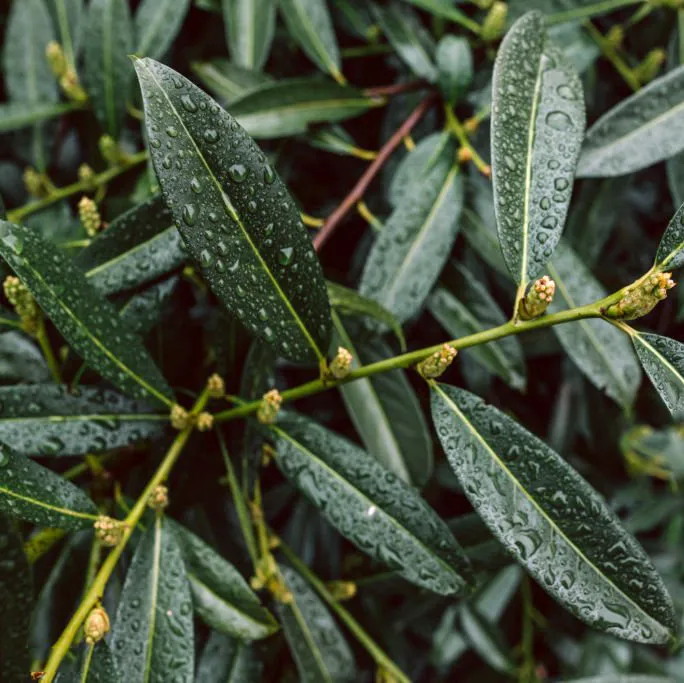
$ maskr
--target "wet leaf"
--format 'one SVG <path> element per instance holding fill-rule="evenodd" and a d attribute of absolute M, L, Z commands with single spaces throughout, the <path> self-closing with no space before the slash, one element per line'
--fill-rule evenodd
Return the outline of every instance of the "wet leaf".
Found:
<path fill-rule="evenodd" d="M 261 152 L 232 117 L 195 86 L 172 70 L 146 58 L 136 62 L 146 108 L 151 154 L 164 196 L 190 252 L 199 263 L 205 280 L 227 307 L 238 315 L 254 334 L 277 346 L 279 354 L 294 360 L 318 360 L 326 355 L 331 331 L 329 308 L 321 269 L 296 207 L 276 173 L 266 162 Z"/>
<path fill-rule="evenodd" d="M 232 60 L 238 67 L 255 70 L 260 70 L 268 58 L 275 28 L 275 22 L 276 4 L 275 0 L 222 0 L 222 4 L 226 33 L 226 38 Z"/>
<path fill-rule="evenodd" d="M 123 324 L 130 330 L 139 335 L 144 336 L 158 323 L 166 311 L 167 306 L 180 280 L 180 276 L 175 275 L 148 287 L 143 291 L 132 296 L 119 310 L 119 315 Z"/>
<path fill-rule="evenodd" d="M 261 679 L 261 664 L 256 657 L 252 647 L 248 644 L 215 631 L 210 634 L 206 647 L 200 658 L 197 675 L 195 683 L 259 683 Z"/>
<path fill-rule="evenodd" d="M 265 73 L 251 70 L 236 65 L 228 60 L 220 58 L 205 62 L 193 62 L 191 66 L 193 71 L 207 89 L 225 106 L 240 98 L 258 86 L 273 82 L 273 78 Z"/>
<path fill-rule="evenodd" d="M 143 0 L 136 12 L 134 22 L 136 39 L 134 52 L 138 55 L 157 59 L 162 57 L 171 46 L 182 25 L 190 4 L 190 0 Z"/>
<path fill-rule="evenodd" d="M 166 405 L 171 405 L 171 391 L 138 337 L 121 325 L 116 310 L 89 285 L 81 271 L 66 257 L 40 238 L 35 231 L 0 220 L 0 253 L 32 293 L 43 310 L 73 347 L 90 366 L 125 392 L 139 398 L 154 399 Z"/>
<path fill-rule="evenodd" d="M 458 594 L 464 591 L 468 574 L 467 562 L 460 548 L 446 526 L 414 490 L 352 443 L 301 416 L 287 414 L 281 416 L 276 427 L 272 428 L 276 445 L 278 465 L 283 472 L 324 515 L 335 528 L 364 552 L 399 572 L 407 580 L 441 594 Z"/>
<path fill-rule="evenodd" d="M 498 51 L 494 71 L 492 109 L 492 174 L 497 223 L 503 255 L 515 282 L 522 287 L 541 273 L 554 250 L 562 232 L 571 196 L 576 164 L 584 132 L 585 118 L 582 85 L 577 75 L 561 54 L 547 41 L 543 16 L 536 12 L 529 12 L 517 21 L 506 35 Z"/>
<path fill-rule="evenodd" d="M 465 38 L 448 35 L 442 38 L 437 46 L 436 57 L 438 72 L 438 80 L 440 88 L 447 102 L 453 106 L 466 94 L 473 76 L 473 62 L 472 53 L 468 42 Z"/>
<path fill-rule="evenodd" d="M 433 417 L 437 431 L 450 463 L 471 503 L 495 536 L 549 594 L 577 617 L 591 626 L 628 640 L 651 643 L 667 643 L 677 626 L 671 600 L 660 577 L 644 551 L 584 479 L 544 443 L 505 414 L 464 390 L 434 383 L 432 387 Z"/>
<path fill-rule="evenodd" d="M 50 373 L 44 358 L 35 343 L 19 332 L 12 331 L 0 334 L 0 378 L 4 381 L 14 381 L 21 380 L 29 382 L 45 382 L 49 380 Z"/>
<path fill-rule="evenodd" d="M 54 682 L 58 683 L 120 683 L 114 657 L 106 641 L 102 640 L 93 646 L 81 645 L 76 662 L 72 665 L 63 665 Z"/>
<path fill-rule="evenodd" d="M 656 268 L 661 271 L 678 268 L 684 265 L 684 205 L 681 205 L 670 221 L 660 241 L 655 258 Z"/>

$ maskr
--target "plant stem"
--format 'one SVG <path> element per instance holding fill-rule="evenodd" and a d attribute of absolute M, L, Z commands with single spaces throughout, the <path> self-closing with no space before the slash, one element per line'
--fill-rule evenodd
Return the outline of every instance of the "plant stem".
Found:
<path fill-rule="evenodd" d="M 38 342 L 46 361 L 54 380 L 57 384 L 61 384 L 62 382 L 61 370 L 52 350 L 46 331 L 44 320 L 41 315 L 40 321 L 36 335 L 36 339 Z"/>
<path fill-rule="evenodd" d="M 600 48 L 604 56 L 610 61 L 626 83 L 635 92 L 639 90 L 641 86 L 633 71 L 620 56 L 615 48 L 590 21 L 585 21 L 584 25 L 590 35 Z"/>
<path fill-rule="evenodd" d="M 191 426 L 179 432 L 155 473 L 123 522 L 123 537 L 117 546 L 113 548 L 104 561 L 78 608 L 53 647 L 46 665 L 44 677 L 40 680 L 44 683 L 52 682 L 80 627 L 92 609 L 103 596 L 106 585 L 136 526 L 146 509 L 149 498 L 155 488 L 167 479 L 175 463 L 180 455 L 194 428 Z M 193 416 L 201 412 L 208 400 L 208 394 L 205 388 L 192 409 Z"/>
<path fill-rule="evenodd" d="M 384 86 L 379 86 L 367 88 L 363 90 L 363 95 L 367 97 L 389 97 L 421 89 L 425 89 L 430 87 L 430 85 L 427 81 L 421 80 L 416 80 Z"/>
<path fill-rule="evenodd" d="M 468 150 L 470 156 L 477 169 L 488 179 L 491 175 L 491 167 L 481 157 L 477 151 L 472 145 L 461 122 L 455 115 L 452 108 L 447 104 L 444 108 L 448 129 L 454 134 L 462 148 Z"/>

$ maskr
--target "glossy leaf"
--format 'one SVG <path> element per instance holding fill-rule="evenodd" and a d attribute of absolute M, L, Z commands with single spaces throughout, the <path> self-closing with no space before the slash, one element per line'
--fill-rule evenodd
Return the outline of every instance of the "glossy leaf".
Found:
<path fill-rule="evenodd" d="M 21 380 L 29 382 L 45 382 L 49 380 L 50 373 L 43 355 L 34 343 L 21 333 L 13 331 L 0 334 L 0 378 L 4 381 L 14 381 Z"/>
<path fill-rule="evenodd" d="M 168 50 L 180 29 L 190 4 L 190 0 L 143 0 L 136 12 L 134 21 L 136 38 L 134 51 L 137 55 L 160 59 Z"/>
<path fill-rule="evenodd" d="M 684 420 L 684 344 L 676 340 L 656 334 L 637 332 L 632 330 L 630 334 L 636 353 L 653 385 L 670 412 L 676 420 Z"/>
<path fill-rule="evenodd" d="M 331 329 L 329 309 L 322 272 L 296 207 L 276 173 L 266 162 L 260 151 L 232 117 L 218 107 L 214 101 L 188 81 L 161 64 L 145 58 L 136 62 L 146 108 L 152 158 L 166 200 L 190 253 L 200 264 L 205 280 L 227 307 L 236 313 L 257 336 L 277 346 L 279 354 L 294 360 L 319 360 L 327 351 Z"/>
<path fill-rule="evenodd" d="M 492 174 L 497 224 L 504 257 L 515 282 L 522 286 L 541 274 L 560 238 L 571 196 L 576 164 L 584 132 L 585 118 L 582 85 L 577 75 L 560 53 L 547 44 L 543 15 L 531 11 L 517 21 L 508 32 L 499 49 L 494 70 L 491 129 L 492 133 Z"/>
<path fill-rule="evenodd" d="M 684 202 L 684 152 L 680 152 L 666 160 L 666 168 L 668 185 L 674 206 L 681 206 Z"/>
<path fill-rule="evenodd" d="M 0 133 L 23 129 L 38 123 L 46 121 L 74 110 L 74 106 L 68 103 L 48 102 L 38 102 L 26 104 L 18 102 L 0 104 Z"/>
<path fill-rule="evenodd" d="M 324 515 L 335 528 L 364 552 L 399 572 L 407 580 L 441 594 L 459 594 L 465 589 L 468 566 L 460 548 L 446 526 L 414 490 L 352 443 L 305 418 L 292 414 L 282 415 L 273 431 L 277 453 L 276 460 L 281 470 Z"/>
<path fill-rule="evenodd" d="M 85 59 L 84 78 L 87 91 L 92 103 L 93 109 L 102 128 L 114 138 L 118 137 L 126 109 L 127 96 L 132 78 L 132 68 L 129 57 L 133 49 L 133 26 L 127 0 L 91 0 L 88 12 L 86 38 L 84 47 Z"/>
<path fill-rule="evenodd" d="M 267 637 L 277 630 L 277 623 L 268 611 L 261 606 L 260 602 L 238 570 L 198 537 L 184 527 L 170 520 L 165 521 L 175 533 L 184 561 L 196 611 L 203 621 L 216 630 L 242 640 L 254 640 Z"/>
<path fill-rule="evenodd" d="M 383 103 L 382 99 L 365 97 L 360 90 L 324 80 L 311 78 L 299 78 L 279 81 L 258 86 L 231 104 L 230 112 L 250 135 L 257 139 L 280 137 L 304 133 L 310 125 L 320 122 L 335 122 L 358 116 L 373 107 Z"/>
<path fill-rule="evenodd" d="M 684 149 L 684 66 L 680 66 L 650 83 L 603 115 L 587 132 L 577 172 L 578 177 L 600 177 L 624 175 L 652 165 L 675 155 Z"/>
<path fill-rule="evenodd" d="M 26 520 L 40 526 L 75 529 L 91 526 L 97 517 L 97 509 L 92 501 L 75 485 L 46 468 L 14 451 L 4 444 L 0 444 L 0 511 L 10 516 Z"/>
<path fill-rule="evenodd" d="M 228 60 L 220 58 L 205 62 L 193 62 L 191 66 L 193 71 L 203 84 L 222 104 L 227 105 L 238 99 L 257 87 L 273 82 L 273 78 L 264 73 L 240 67 Z"/>
<path fill-rule="evenodd" d="M 48 8 L 52 13 L 53 22 L 57 32 L 59 42 L 63 49 L 67 63 L 74 67 L 81 47 L 85 20 L 84 0 L 48 0 Z"/>
<path fill-rule="evenodd" d="M 279 7 L 288 30 L 291 35 L 298 43 L 308 57 L 322 70 L 330 74 L 336 80 L 341 81 L 341 64 L 338 46 L 331 19 L 325 0 L 279 0 Z"/>
<path fill-rule="evenodd" d="M 458 165 L 454 163 L 454 149 L 450 142 L 441 152 L 431 169 L 407 192 L 390 217 L 375 243 L 366 262 L 359 289 L 361 294 L 377 301 L 403 322 L 415 316 L 420 310 L 447 259 L 458 232 L 460 214 L 463 204 L 463 182 Z"/>
<path fill-rule="evenodd" d="M 140 683 L 162 679 L 172 670 L 177 683 L 194 683 L 194 639 L 190 588 L 179 546 L 170 525 L 161 516 L 157 516 L 153 524 L 146 530 L 139 543 L 127 574 L 112 630 L 111 643 L 121 681 Z"/>
<path fill-rule="evenodd" d="M 56 456 L 77 455 L 123 447 L 142 439 L 160 437 L 168 420 L 167 416 L 152 414 L 150 409 L 143 404 L 121 396 L 114 392 L 90 387 L 82 387 L 72 394 L 64 386 L 49 384 L 37 385 L 21 385 L 0 388 L 0 440 L 13 446 L 16 451 L 26 455 Z"/>
<path fill-rule="evenodd" d="M 438 80 L 440 88 L 447 102 L 453 107 L 465 94 L 473 77 L 473 62 L 472 53 L 468 42 L 465 38 L 448 35 L 442 38 L 437 46 L 436 57 L 438 72 Z"/>
<path fill-rule="evenodd" d="M 125 392 L 139 398 L 153 398 L 164 404 L 171 405 L 171 391 L 138 337 L 121 326 L 116 310 L 89 285 L 81 271 L 65 257 L 41 239 L 35 231 L 5 222 L 0 222 L 0 253 L 28 288 L 51 320 L 73 347 L 90 366 Z"/>
<path fill-rule="evenodd" d="M 684 205 L 681 205 L 670 221 L 662 237 L 658 247 L 655 260 L 656 266 L 660 271 L 679 268 L 684 264 Z"/>
<path fill-rule="evenodd" d="M 677 627 L 671 599 L 650 560 L 634 538 L 625 531 L 615 514 L 608 509 L 600 496 L 572 468 L 544 443 L 506 415 L 470 393 L 450 386 L 433 384 L 432 397 L 433 417 L 437 431 L 450 463 L 471 503 L 495 536 L 547 592 L 578 618 L 599 629 L 628 640 L 651 643 L 668 642 Z"/>
<path fill-rule="evenodd" d="M 553 330 L 567 354 L 592 384 L 607 394 L 625 409 L 629 409 L 634 402 L 641 380 L 639 365 L 626 336 L 604 320 L 584 320 L 554 326 Z M 608 294 L 579 258 L 566 244 L 562 243 L 557 250 L 552 264 L 548 265 L 548 272 L 556 283 L 556 294 L 549 311 L 554 312 L 586 304 L 602 299 Z"/>
<path fill-rule="evenodd" d="M 350 683 L 357 680 L 353 654 L 343 635 L 325 605 L 303 578 L 293 569 L 281 565 L 279 569 L 285 583 L 293 598 L 292 602 L 288 604 L 277 603 L 276 608 L 288 643 L 296 663 L 301 683 Z"/>
<path fill-rule="evenodd" d="M 214 631 L 210 635 L 206 646 L 200 659 L 195 683 L 259 683 L 261 679 L 261 666 L 251 646 L 244 642 Z"/>
<path fill-rule="evenodd" d="M 62 666 L 58 675 L 55 679 L 56 683 L 120 683 L 114 657 L 106 641 L 102 640 L 93 646 L 82 644 L 76 662 Z"/>
<path fill-rule="evenodd" d="M 88 247 L 80 252 L 76 260 L 77 265 L 84 270 L 87 278 L 101 293 L 107 295 L 139 286 L 162 276 L 179 267 L 187 259 L 183 244 L 170 212 L 160 196 L 156 196 L 134 207 L 118 217 L 92 241 Z"/>
<path fill-rule="evenodd" d="M 466 603 L 461 610 L 461 623 L 463 631 L 472 647 L 487 663 L 494 670 L 507 675 L 515 675 L 516 667 L 508 648 L 504 642 L 499 631 L 476 607 L 472 607 Z"/>
<path fill-rule="evenodd" d="M 222 0 L 222 4 L 226 33 L 226 38 L 233 62 L 238 66 L 254 70 L 261 70 L 268 57 L 275 28 L 276 0 Z"/>
<path fill-rule="evenodd" d="M 122 322 L 127 328 L 139 335 L 144 336 L 157 324 L 166 311 L 167 305 L 172 297 L 180 280 L 180 275 L 174 275 L 148 287 L 143 291 L 132 296 L 119 310 L 119 315 Z"/>

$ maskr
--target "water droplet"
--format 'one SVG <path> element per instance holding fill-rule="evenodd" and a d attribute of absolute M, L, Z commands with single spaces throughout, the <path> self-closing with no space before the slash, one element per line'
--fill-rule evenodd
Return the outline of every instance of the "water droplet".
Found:
<path fill-rule="evenodd" d="M 275 335 L 273 331 L 270 327 L 265 327 L 263 331 L 264 339 L 265 337 L 266 341 L 270 342 L 274 341 L 275 337 Z"/>
<path fill-rule="evenodd" d="M 213 262 L 214 258 L 210 251 L 206 250 L 202 250 L 200 254 L 200 262 L 203 267 L 209 267 Z"/>
<path fill-rule="evenodd" d="M 158 139 L 154 138 L 152 139 L 150 139 L 150 144 L 153 148 L 157 149 L 161 146 L 161 142 Z"/>
<path fill-rule="evenodd" d="M 178 135 L 178 131 L 175 127 L 171 126 L 167 126 L 166 131 L 167 135 L 173 138 L 177 137 Z"/>
<path fill-rule="evenodd" d="M 193 100 L 187 95 L 181 96 L 181 103 L 184 109 L 190 113 L 193 113 L 197 111 L 197 107 Z"/>
<path fill-rule="evenodd" d="M 548 197 L 545 197 L 540 200 L 540 208 L 543 210 L 547 210 L 551 207 L 551 203 Z"/>
<path fill-rule="evenodd" d="M 577 96 L 570 86 L 566 85 L 560 85 L 557 89 L 558 95 L 567 100 L 576 100 Z"/>
<path fill-rule="evenodd" d="M 247 170 L 245 166 L 241 164 L 233 164 L 228 170 L 229 175 L 234 182 L 241 183 L 246 179 L 247 175 Z"/>
<path fill-rule="evenodd" d="M 283 266 L 287 266 L 291 264 L 293 259 L 293 253 L 294 251 L 292 247 L 286 247 L 280 249 L 278 256 L 278 262 Z"/>
<path fill-rule="evenodd" d="M 211 144 L 216 143 L 219 138 L 218 132 L 214 129 L 206 129 L 204 132 L 203 137 L 205 141 Z"/>
<path fill-rule="evenodd" d="M 264 321 L 268 320 L 268 313 L 265 308 L 261 308 L 258 312 L 258 316 L 260 320 Z"/>
<path fill-rule="evenodd" d="M 190 182 L 190 186 L 192 191 L 197 194 L 200 194 L 202 190 L 201 184 L 197 178 L 193 177 Z"/>
<path fill-rule="evenodd" d="M 271 185 L 275 180 L 276 176 L 274 170 L 268 164 L 264 169 L 264 181 L 267 185 Z"/>
<path fill-rule="evenodd" d="M 569 182 L 564 178 L 557 178 L 554 182 L 554 186 L 557 191 L 564 191 L 569 186 Z"/>
<path fill-rule="evenodd" d="M 507 155 L 504 156 L 504 161 L 506 165 L 507 168 L 512 171 L 516 169 L 517 165 L 515 161 L 511 156 Z"/>
<path fill-rule="evenodd" d="M 566 113 L 559 111 L 553 111 L 546 115 L 546 123 L 552 128 L 559 131 L 567 131 L 573 128 L 573 124 L 571 119 Z"/>
<path fill-rule="evenodd" d="M 184 221 L 188 226 L 192 226 L 195 224 L 197 216 L 196 207 L 192 204 L 185 204 L 182 209 L 182 216 Z"/>

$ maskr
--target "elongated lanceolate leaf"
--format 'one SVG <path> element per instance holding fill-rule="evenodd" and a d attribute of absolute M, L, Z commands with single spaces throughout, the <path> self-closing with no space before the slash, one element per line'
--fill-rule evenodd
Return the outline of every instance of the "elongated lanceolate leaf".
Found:
<path fill-rule="evenodd" d="M 85 58 L 85 85 L 99 123 L 112 136 L 117 139 L 126 111 L 127 96 L 132 77 L 132 68 L 129 57 L 133 47 L 133 26 L 127 0 L 91 0 L 88 12 L 86 37 L 84 46 Z"/>
<path fill-rule="evenodd" d="M 592 384 L 607 394 L 625 409 L 631 408 L 642 380 L 639 365 L 626 335 L 605 321 L 586 319 L 555 326 L 553 330 L 567 354 Z M 560 243 L 552 263 L 548 267 L 548 272 L 556 283 L 556 294 L 549 311 L 556 312 L 586 304 L 602 299 L 608 294 L 575 253 L 564 243 Z"/>
<path fill-rule="evenodd" d="M 439 86 L 447 102 L 452 106 L 464 96 L 470 84 L 473 74 L 473 62 L 472 53 L 468 42 L 465 38 L 447 35 L 440 40 L 436 52 Z"/>
<path fill-rule="evenodd" d="M 451 0 L 403 0 L 407 2 L 436 16 L 453 21 L 461 25 L 464 20 L 469 21 L 468 17 L 460 10 L 459 10 Z M 471 24 L 476 24 L 471 19 Z"/>
<path fill-rule="evenodd" d="M 498 628 L 474 606 L 465 603 L 461 609 L 461 626 L 468 641 L 477 654 L 494 670 L 513 677 L 516 672 L 516 667 L 510 652 Z"/>
<path fill-rule="evenodd" d="M 506 35 L 499 49 L 494 70 L 491 131 L 492 141 L 492 173 L 497 224 L 504 257 L 515 282 L 521 287 L 540 274 L 551 256 L 562 232 L 571 196 L 576 165 L 584 132 L 585 118 L 582 85 L 576 73 L 565 61 L 562 55 L 547 44 L 543 15 L 531 11 L 517 21 Z"/>
<path fill-rule="evenodd" d="M 54 25 L 57 31 L 59 42 L 62 46 L 67 63 L 73 67 L 75 67 L 82 41 L 85 16 L 84 0 L 48 0 L 48 8 L 52 15 Z"/>
<path fill-rule="evenodd" d="M 650 83 L 638 92 L 626 99 L 602 116 L 587 132 L 577 172 L 578 177 L 600 177 L 624 175 L 646 167 L 673 156 L 684 149 L 684 66 L 680 66 Z"/>
<path fill-rule="evenodd" d="M 200 264 L 204 278 L 223 303 L 241 319 L 255 335 L 274 345 L 279 354 L 294 360 L 319 360 L 326 355 L 332 326 L 322 272 L 308 236 L 302 225 L 298 210 L 284 185 L 258 148 L 233 118 L 198 88 L 172 70 L 152 60 L 136 60 L 145 106 L 152 159 L 167 203 L 190 253 Z"/>
<path fill-rule="evenodd" d="M 210 635 L 206 646 L 200 658 L 197 675 L 195 683 L 259 683 L 261 679 L 261 664 L 250 645 L 215 631 Z"/>
<path fill-rule="evenodd" d="M 191 66 L 194 73 L 208 90 L 225 106 L 238 99 L 250 91 L 262 85 L 273 82 L 273 78 L 267 74 L 241 67 L 225 59 L 220 58 L 205 62 L 194 62 Z"/>
<path fill-rule="evenodd" d="M 292 414 L 283 414 L 273 432 L 277 450 L 277 463 L 283 472 L 341 533 L 366 553 L 398 571 L 407 580 L 441 594 L 459 594 L 466 588 L 467 562 L 459 546 L 444 523 L 413 489 L 352 443 L 305 418 Z"/>
<path fill-rule="evenodd" d="M 0 104 L 0 133 L 25 128 L 37 123 L 42 122 L 72 111 L 76 108 L 70 103 L 65 103 L 39 102 L 26 104 L 13 102 Z"/>
<path fill-rule="evenodd" d="M 509 7 L 511 16 L 515 18 L 530 10 L 535 9 L 545 13 L 549 23 L 559 23 L 570 22 L 604 14 L 615 10 L 621 7 L 633 4 L 633 0 L 510 0 Z"/>
<path fill-rule="evenodd" d="M 581 620 L 613 635 L 638 642 L 663 643 L 671 639 L 677 623 L 671 600 L 661 579 L 644 551 L 584 479 L 544 443 L 507 416 L 468 392 L 446 385 L 432 384 L 433 419 L 441 442 L 451 465 L 471 503 L 495 536 L 550 595 Z"/>
<path fill-rule="evenodd" d="M 631 330 L 630 335 L 636 352 L 643 367 L 661 398 L 676 420 L 684 420 L 684 344 L 674 339 L 654 334 L 638 332 Z"/>
<path fill-rule="evenodd" d="M 359 289 L 361 294 L 377 301 L 403 322 L 419 313 L 423 304 L 449 255 L 458 231 L 460 214 L 463 206 L 463 182 L 458 165 L 454 163 L 454 150 L 451 141 L 444 148 L 430 170 L 407 192 L 390 217 L 375 243 L 366 262 Z"/>
<path fill-rule="evenodd" d="M 190 0 L 144 0 L 137 9 L 134 22 L 136 39 L 135 44 L 135 53 L 140 56 L 159 58 L 163 56 L 172 44 L 181 27 L 190 4 Z"/>
<path fill-rule="evenodd" d="M 102 640 L 93 646 L 81 645 L 76 661 L 63 663 L 54 683 L 120 683 L 114 657 L 106 641 Z"/>
<path fill-rule="evenodd" d="M 0 511 L 10 516 L 26 520 L 40 526 L 70 529 L 78 529 L 92 525 L 97 517 L 97 509 L 92 501 L 75 485 L 46 468 L 20 454 L 13 451 L 6 445 L 0 443 Z"/>
<path fill-rule="evenodd" d="M 299 574 L 294 570 L 281 564 L 279 568 L 286 585 L 293 597 L 293 602 L 286 604 L 278 603 L 276 607 L 283 630 L 296 663 L 302 683 L 350 683 L 357 680 L 353 654 L 341 631 L 325 605 Z"/>
<path fill-rule="evenodd" d="M 122 323 L 138 335 L 145 336 L 160 320 L 166 311 L 167 306 L 180 280 L 180 275 L 174 275 L 149 286 L 141 292 L 133 295 L 119 310 L 119 315 Z"/>
<path fill-rule="evenodd" d="M 275 28 L 276 0 L 222 0 L 222 4 L 226 33 L 226 38 L 233 62 L 238 66 L 259 71 L 262 68 L 268 57 Z"/>
<path fill-rule="evenodd" d="M 661 239 L 655 258 L 656 267 L 660 270 L 676 269 L 684 265 L 684 205 L 681 205 L 670 221 Z"/>
<path fill-rule="evenodd" d="M 19 385 L 0 388 L 0 440 L 11 444 L 16 451 L 26 455 L 56 456 L 76 455 L 122 447 L 142 439 L 160 437 L 168 420 L 167 415 L 155 415 L 145 404 L 120 396 L 114 392 L 85 386 L 72 393 L 63 386 L 48 384 L 44 385 Z"/>
<path fill-rule="evenodd" d="M 66 257 L 40 238 L 35 230 L 0 221 L 0 253 L 32 293 L 43 310 L 73 347 L 91 367 L 124 391 L 138 398 L 154 399 L 170 406 L 172 393 L 139 338 L 121 325 L 115 308 L 87 282 L 82 272 Z"/>
<path fill-rule="evenodd" d="M 148 683 L 164 679 L 172 671 L 177 683 L 192 683 L 194 679 L 194 642 L 192 602 L 189 585 L 181 553 L 172 529 L 162 517 L 157 516 L 153 524 L 146 530 L 139 543 L 127 574 L 112 631 L 111 643 L 121 681 L 132 683 Z"/>

